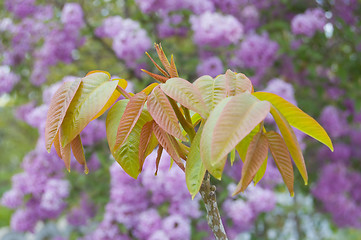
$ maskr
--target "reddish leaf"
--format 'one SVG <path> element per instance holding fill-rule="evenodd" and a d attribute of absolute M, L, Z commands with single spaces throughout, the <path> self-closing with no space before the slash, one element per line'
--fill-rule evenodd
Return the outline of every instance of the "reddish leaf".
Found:
<path fill-rule="evenodd" d="M 45 128 L 45 138 L 46 148 L 48 152 L 50 152 L 51 146 L 55 139 L 55 137 L 58 133 L 61 125 L 66 114 L 67 110 L 79 87 L 82 80 L 78 79 L 72 82 L 66 82 L 57 90 L 52 99 L 48 110 Z"/>
<path fill-rule="evenodd" d="M 63 160 L 68 171 L 70 172 L 70 168 L 71 154 L 71 149 L 70 144 L 68 144 L 64 147 L 63 148 L 60 144 L 60 148 L 62 159 Z"/>
<path fill-rule="evenodd" d="M 170 75 L 157 64 L 150 55 L 146 52 L 146 54 L 150 59 L 152 62 L 161 73 L 165 76 L 169 78 L 170 78 Z"/>
<path fill-rule="evenodd" d="M 156 137 L 159 143 L 168 153 L 180 168 L 184 171 L 185 169 L 183 164 L 178 154 L 175 146 L 173 141 L 172 143 L 171 136 L 161 129 L 157 124 L 153 124 L 153 130 Z"/>
<path fill-rule="evenodd" d="M 60 142 L 59 131 L 58 132 L 55 137 L 54 140 L 54 147 L 58 156 L 62 159 L 61 152 Z"/>
<path fill-rule="evenodd" d="M 268 142 L 266 137 L 261 131 L 255 135 L 249 146 L 244 164 L 242 170 L 242 177 L 233 194 L 233 196 L 245 190 L 252 180 L 261 166 L 267 156 L 268 152 Z"/>
<path fill-rule="evenodd" d="M 253 92 L 253 87 L 251 82 L 244 74 L 240 73 L 235 73 L 228 69 L 225 75 L 225 76 L 227 87 L 227 91 L 229 96 L 231 96 L 239 94 L 246 91 L 251 92 L 249 93 Z"/>
<path fill-rule="evenodd" d="M 169 74 L 171 71 L 171 67 L 167 58 L 162 48 L 161 44 L 155 44 L 155 47 L 159 58 L 163 65 Z"/>
<path fill-rule="evenodd" d="M 79 164 L 84 165 L 84 171 L 87 175 L 88 171 L 88 169 L 85 158 L 83 147 L 80 136 L 81 135 L 77 135 L 72 141 L 70 145 L 74 156 L 76 160 L 77 160 Z"/>
<path fill-rule="evenodd" d="M 121 118 L 117 131 L 116 142 L 114 146 L 114 149 L 116 149 L 122 145 L 128 137 L 140 116 L 142 112 L 144 104 L 147 99 L 147 95 L 143 92 L 139 92 L 131 98 L 127 105 L 124 113 Z"/>
<path fill-rule="evenodd" d="M 286 143 L 285 142 L 281 136 L 276 132 L 272 131 L 268 132 L 267 132 L 266 136 L 268 140 L 271 153 L 276 164 L 288 189 L 292 197 L 294 194 L 294 188 L 293 190 L 294 179 L 293 168 L 289 152 L 288 152 Z"/>
<path fill-rule="evenodd" d="M 157 175 L 158 170 L 160 161 L 163 151 L 163 147 L 161 146 L 159 146 L 157 151 L 156 166 L 156 170 L 155 175 Z"/>
<path fill-rule="evenodd" d="M 164 130 L 168 133 L 184 141 L 186 141 L 185 137 L 182 135 L 182 131 L 179 125 L 178 120 L 174 111 L 167 97 L 158 85 L 157 87 L 154 88 L 152 93 L 148 96 L 147 107 L 149 112 L 157 124 Z"/>
<path fill-rule="evenodd" d="M 152 73 L 144 69 L 142 69 L 140 70 L 146 73 L 154 79 L 160 82 L 164 83 L 170 78 L 162 76 L 154 73 Z"/>
<path fill-rule="evenodd" d="M 153 133 L 153 125 L 154 121 L 149 121 L 151 122 L 148 122 L 143 126 L 140 134 L 139 149 L 139 160 L 140 172 L 142 169 L 142 167 L 144 163 L 145 158 L 147 157 L 153 149 L 148 150 L 148 147 L 151 142 L 152 137 Z M 155 145 L 154 148 L 156 145 L 155 143 Z"/>
<path fill-rule="evenodd" d="M 174 60 L 173 55 L 171 55 L 171 62 L 170 75 L 172 78 L 177 77 L 178 77 L 178 74 L 176 66 Z"/>

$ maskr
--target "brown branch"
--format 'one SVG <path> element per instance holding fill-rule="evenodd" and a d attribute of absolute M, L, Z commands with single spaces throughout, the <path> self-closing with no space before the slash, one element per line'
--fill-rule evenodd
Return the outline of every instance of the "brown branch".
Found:
<path fill-rule="evenodd" d="M 210 176 L 208 172 L 206 172 L 206 174 L 204 178 L 199 192 L 200 192 L 202 198 L 204 202 L 207 213 L 207 220 L 208 224 L 212 231 L 214 235 L 216 240 L 228 240 L 228 238 L 223 225 L 221 218 L 216 200 L 216 194 L 215 190 L 216 190 L 215 186 L 210 184 Z"/>

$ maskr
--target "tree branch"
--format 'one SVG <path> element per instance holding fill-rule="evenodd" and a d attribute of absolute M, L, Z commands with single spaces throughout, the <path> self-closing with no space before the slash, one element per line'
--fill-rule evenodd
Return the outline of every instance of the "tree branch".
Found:
<path fill-rule="evenodd" d="M 200 192 L 202 198 L 204 202 L 207 213 L 207 220 L 208 224 L 212 231 L 214 235 L 216 240 L 228 240 L 228 238 L 223 225 L 221 218 L 216 200 L 216 187 L 210 183 L 210 176 L 208 172 L 206 172 L 206 174 L 204 178 L 199 192 Z"/>

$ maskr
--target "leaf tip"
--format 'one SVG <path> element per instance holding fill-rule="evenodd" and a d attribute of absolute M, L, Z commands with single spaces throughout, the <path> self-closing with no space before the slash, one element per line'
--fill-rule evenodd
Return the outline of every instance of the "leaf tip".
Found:
<path fill-rule="evenodd" d="M 294 191 L 290 192 L 290 196 L 293 197 L 294 197 L 294 192 L 292 192 Z"/>
<path fill-rule="evenodd" d="M 84 173 L 87 175 L 89 172 L 89 168 L 86 166 L 85 165 Z"/>

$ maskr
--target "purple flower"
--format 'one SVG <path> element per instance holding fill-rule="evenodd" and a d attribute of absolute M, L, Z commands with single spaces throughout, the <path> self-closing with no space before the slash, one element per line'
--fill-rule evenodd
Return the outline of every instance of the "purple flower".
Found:
<path fill-rule="evenodd" d="M 219 58 L 214 56 L 203 61 L 197 66 L 197 74 L 200 76 L 205 75 L 209 75 L 213 77 L 215 77 L 218 75 L 223 73 L 224 69 L 222 62 Z"/>
<path fill-rule="evenodd" d="M 190 20 L 192 29 L 194 33 L 194 41 L 198 46 L 208 45 L 214 47 L 226 46 L 237 43 L 241 38 L 243 34 L 243 27 L 241 23 L 234 17 L 230 15 L 225 16 L 218 13 L 205 12 L 201 15 L 197 16 L 196 15 L 192 16 Z"/>
<path fill-rule="evenodd" d="M 149 236 L 154 232 L 161 229 L 161 218 L 157 210 L 155 209 L 150 209 L 145 211 L 144 211 L 137 216 L 137 221 L 136 225 L 140 226 L 142 226 L 135 229 L 135 236 L 140 239 L 145 239 Z"/>
<path fill-rule="evenodd" d="M 0 96 L 5 93 L 9 93 L 13 88 L 20 80 L 20 77 L 10 71 L 10 67 L 9 66 L 3 65 L 4 66 L 0 66 Z"/>
<path fill-rule="evenodd" d="M 150 235 L 149 240 L 170 240 L 170 239 L 167 233 L 161 230 L 158 230 L 156 231 Z"/>
<path fill-rule="evenodd" d="M 239 232 L 249 230 L 252 225 L 255 217 L 254 213 L 252 209 L 248 203 L 241 199 L 234 200 L 230 199 L 228 199 L 223 203 L 222 207 L 227 217 L 231 219 L 234 225 L 236 225 Z"/>
<path fill-rule="evenodd" d="M 61 16 L 61 21 L 65 26 L 69 28 L 73 28 L 76 30 L 78 30 L 84 26 L 83 13 L 83 11 L 79 3 L 66 3 L 63 8 Z"/>
<path fill-rule="evenodd" d="M 292 20 L 291 24 L 292 32 L 296 35 L 304 35 L 310 37 L 314 35 L 316 31 L 322 31 L 324 26 L 326 23 L 326 19 L 324 11 L 321 9 L 317 8 L 315 9 L 311 9 L 307 10 L 304 14 L 299 14 L 295 16 Z"/>
<path fill-rule="evenodd" d="M 177 240 L 190 239 L 191 229 L 190 222 L 188 219 L 184 218 L 180 215 L 172 215 L 165 218 L 162 223 L 162 228 L 167 234 L 170 240 Z"/>
<path fill-rule="evenodd" d="M 22 232 L 33 232 L 38 219 L 37 218 L 36 213 L 31 209 L 28 208 L 24 209 L 18 209 L 12 216 L 10 224 L 11 228 L 15 231 Z"/>
<path fill-rule="evenodd" d="M 267 86 L 263 91 L 272 93 L 277 95 L 283 98 L 293 104 L 297 106 L 297 102 L 295 98 L 293 85 L 284 81 L 284 80 L 277 78 L 270 80 L 267 84 Z"/>
<path fill-rule="evenodd" d="M 16 189 L 12 189 L 4 193 L 1 199 L 1 205 L 2 205 L 8 208 L 14 209 L 19 207 L 22 205 L 24 196 L 23 192 L 20 191 Z"/>
<path fill-rule="evenodd" d="M 325 128 L 330 135 L 332 137 L 337 138 L 341 136 L 342 136 L 348 132 L 348 126 L 346 116 L 340 110 L 335 107 L 330 105 L 331 106 L 326 106 L 322 111 L 321 113 L 320 120 L 321 123 Z"/>
<path fill-rule="evenodd" d="M 6 9 L 11 12 L 18 18 L 24 18 L 32 14 L 36 11 L 35 0 L 6 0 L 5 5 Z"/>
<path fill-rule="evenodd" d="M 82 142 L 84 146 L 90 146 L 95 144 L 100 141 L 105 139 L 106 137 L 105 125 L 104 121 L 96 119 L 96 120 L 91 121 L 84 129 L 81 133 L 80 135 Z"/>

